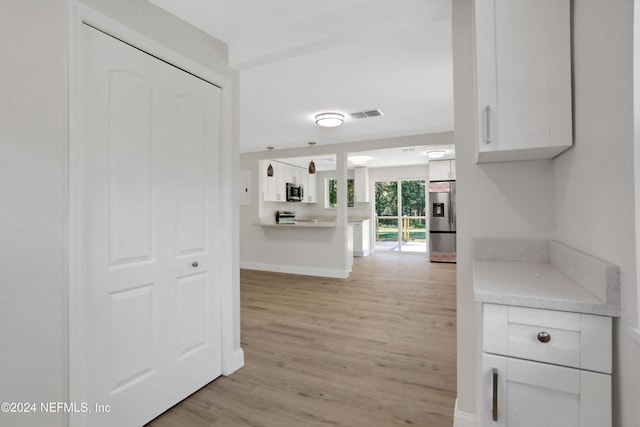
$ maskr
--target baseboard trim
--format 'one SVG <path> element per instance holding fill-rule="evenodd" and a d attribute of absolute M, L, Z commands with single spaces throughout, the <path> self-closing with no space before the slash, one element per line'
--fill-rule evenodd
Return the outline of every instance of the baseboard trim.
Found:
<path fill-rule="evenodd" d="M 230 358 L 224 365 L 222 375 L 226 376 L 230 375 L 244 366 L 244 351 L 240 348 L 233 352 L 232 356 Z"/>
<path fill-rule="evenodd" d="M 345 270 L 329 269 L 296 266 L 276 264 L 269 264 L 246 262 L 240 261 L 240 268 L 244 269 L 273 272 L 321 277 L 334 278 L 340 278 L 344 279 L 349 277 L 349 271 Z"/>
<path fill-rule="evenodd" d="M 453 427 L 475 427 L 476 424 L 475 415 L 458 410 L 458 403 L 456 398 L 455 406 L 454 419 Z"/>

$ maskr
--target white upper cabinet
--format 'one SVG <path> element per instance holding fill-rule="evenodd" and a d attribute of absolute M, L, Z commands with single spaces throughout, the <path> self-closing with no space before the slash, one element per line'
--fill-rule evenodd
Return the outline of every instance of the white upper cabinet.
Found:
<path fill-rule="evenodd" d="M 475 0 L 476 54 L 479 131 L 477 163 L 504 161 L 544 159 L 552 158 L 572 146 L 570 4 L 570 0 Z"/>
<path fill-rule="evenodd" d="M 266 160 L 260 162 L 260 167 L 259 174 L 262 185 L 263 201 L 286 201 L 285 169 L 283 164 L 273 161 Z M 271 165 L 273 172 L 273 176 L 267 176 L 267 168 Z"/>
<path fill-rule="evenodd" d="M 456 179 L 455 168 L 455 160 L 443 160 L 433 161 L 432 159 L 429 163 L 429 181 L 437 181 L 454 180 Z"/>
<path fill-rule="evenodd" d="M 259 175 L 262 188 L 263 201 L 286 202 L 286 184 L 291 183 L 303 186 L 304 196 L 303 202 L 310 203 L 317 203 L 316 186 L 316 175 L 309 175 L 307 169 L 289 165 L 273 160 L 264 160 L 259 162 Z M 273 169 L 273 176 L 267 176 L 267 169 L 270 164 Z"/>
<path fill-rule="evenodd" d="M 368 169 L 365 167 L 356 167 L 354 170 L 354 202 L 369 202 L 369 180 Z"/>
<path fill-rule="evenodd" d="M 302 181 L 304 193 L 303 203 L 317 203 L 317 184 L 317 174 L 310 174 L 302 169 L 303 176 Z"/>

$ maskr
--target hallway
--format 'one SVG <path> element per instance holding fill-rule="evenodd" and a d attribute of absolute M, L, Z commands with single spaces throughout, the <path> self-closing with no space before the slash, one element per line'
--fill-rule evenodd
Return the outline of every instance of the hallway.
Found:
<path fill-rule="evenodd" d="M 230 377 L 221 377 L 150 423 L 149 427 L 259 426 L 272 427 L 295 426 L 412 426 L 451 427 L 456 393 L 456 328 L 455 265 L 430 263 L 422 257 L 378 254 L 356 259 L 350 279 L 343 280 L 243 270 L 241 274 L 242 341 L 246 366 Z"/>

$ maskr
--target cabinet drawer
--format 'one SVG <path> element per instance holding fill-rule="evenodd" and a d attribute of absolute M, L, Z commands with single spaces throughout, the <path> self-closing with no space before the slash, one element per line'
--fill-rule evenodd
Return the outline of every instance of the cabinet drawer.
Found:
<path fill-rule="evenodd" d="M 611 318 L 603 316 L 510 306 L 485 304 L 483 315 L 483 351 L 496 354 L 607 373 L 611 373 L 611 353 L 612 341 Z"/>

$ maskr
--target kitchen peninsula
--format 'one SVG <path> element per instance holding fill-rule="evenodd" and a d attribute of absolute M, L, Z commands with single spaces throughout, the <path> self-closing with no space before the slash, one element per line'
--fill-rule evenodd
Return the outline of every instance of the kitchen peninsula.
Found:
<path fill-rule="evenodd" d="M 389 153 L 399 152 L 401 156 L 422 155 L 421 149 L 409 150 L 405 147 L 423 147 L 427 145 L 450 146 L 454 133 L 415 135 L 390 139 L 371 140 L 325 146 L 318 144 L 312 148 L 301 148 L 245 153 L 240 156 L 239 170 L 244 179 L 239 191 L 243 197 L 240 209 L 240 250 L 241 268 L 247 269 L 337 278 L 348 278 L 354 256 L 367 256 L 373 253 L 375 229 L 374 209 L 375 199 L 375 182 L 398 179 L 428 179 L 429 167 L 425 164 L 382 167 L 373 166 L 371 161 L 365 166 L 354 165 L 349 158 L 364 151 L 374 152 L 387 159 Z M 286 179 L 280 181 L 278 172 L 283 172 L 302 187 L 302 197 L 298 194 L 291 195 L 303 200 L 286 202 Z M 295 224 L 276 224 L 275 211 L 295 211 Z M 355 195 L 361 179 L 365 180 L 364 194 L 368 192 L 368 200 L 363 194 Z M 307 173 L 312 158 L 317 169 L 314 174 Z M 270 181 L 280 189 L 274 192 L 269 186 Z M 309 189 L 309 176 L 315 185 L 315 189 Z M 311 191 L 317 197 L 308 200 Z M 286 171 L 282 164 L 289 166 L 290 173 Z M 353 241 L 349 238 L 352 230 Z M 281 182 L 273 182 L 274 177 Z"/>

